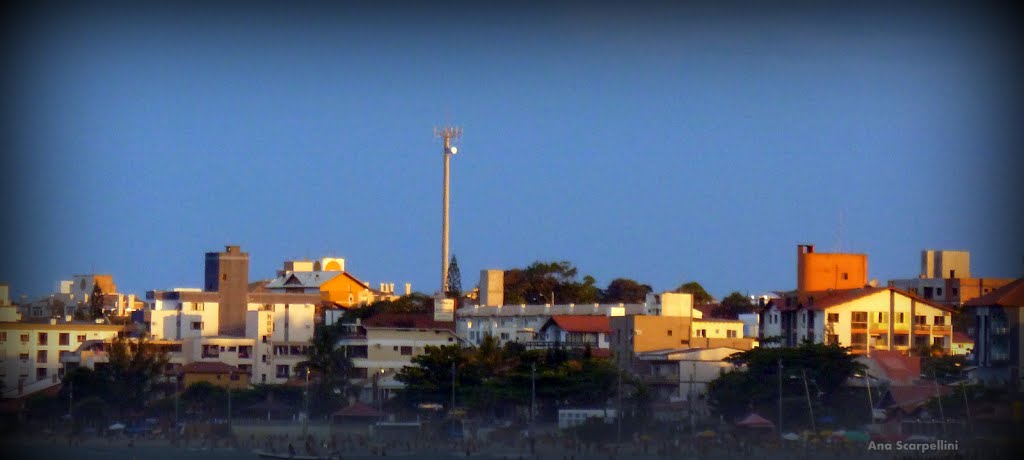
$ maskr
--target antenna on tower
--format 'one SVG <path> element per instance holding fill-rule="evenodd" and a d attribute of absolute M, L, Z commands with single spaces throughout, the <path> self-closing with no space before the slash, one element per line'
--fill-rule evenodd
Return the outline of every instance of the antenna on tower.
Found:
<path fill-rule="evenodd" d="M 844 213 L 841 209 L 838 214 L 838 222 L 836 230 L 836 237 L 833 249 L 833 252 L 840 253 L 846 252 L 846 248 L 844 242 Z"/>
<path fill-rule="evenodd" d="M 449 262 L 448 258 L 449 246 L 449 205 L 450 177 L 450 158 L 457 153 L 457 148 L 452 145 L 452 140 L 460 137 L 462 133 L 462 128 L 449 125 L 440 128 L 434 127 L 434 135 L 443 139 L 444 143 L 442 152 L 444 169 L 443 184 L 442 246 L 441 283 L 439 293 L 439 298 L 444 298 L 448 279 L 448 266 Z"/>

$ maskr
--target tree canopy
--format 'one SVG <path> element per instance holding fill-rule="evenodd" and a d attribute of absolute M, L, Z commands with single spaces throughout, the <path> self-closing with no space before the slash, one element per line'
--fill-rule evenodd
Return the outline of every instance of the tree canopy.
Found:
<path fill-rule="evenodd" d="M 725 318 L 736 318 L 738 314 L 746 313 L 750 313 L 754 311 L 754 305 L 749 297 L 737 291 L 734 291 L 724 298 L 722 300 L 719 307 L 715 309 L 714 316 Z"/>
<path fill-rule="evenodd" d="M 737 417 L 749 412 L 750 408 L 778 401 L 779 364 L 781 363 L 783 397 L 796 395 L 805 397 L 805 392 L 813 392 L 811 398 L 821 405 L 837 395 L 837 390 L 855 373 L 863 371 L 863 365 L 855 361 L 845 348 L 834 345 L 804 343 L 798 347 L 788 348 L 756 348 L 735 354 L 725 359 L 739 368 L 724 373 L 708 385 L 708 398 L 724 416 Z M 807 390 L 803 384 L 805 375 L 807 380 Z"/>
<path fill-rule="evenodd" d="M 643 284 L 631 279 L 622 278 L 618 278 L 611 281 L 608 286 L 603 292 L 601 302 L 608 303 L 641 303 L 645 300 L 645 296 L 653 290 L 651 286 Z"/>
<path fill-rule="evenodd" d="M 505 302 L 509 304 L 536 303 L 592 303 L 599 302 L 601 298 L 601 290 L 595 285 L 596 281 L 592 276 L 584 276 L 582 281 L 577 280 L 577 268 L 567 261 L 549 262 L 536 261 L 524 269 L 516 268 L 504 271 L 504 288 Z"/>
<path fill-rule="evenodd" d="M 714 302 L 715 300 L 704 288 L 701 284 L 695 281 L 690 281 L 679 286 L 672 292 L 681 293 L 688 293 L 693 295 L 694 304 L 706 304 Z"/>

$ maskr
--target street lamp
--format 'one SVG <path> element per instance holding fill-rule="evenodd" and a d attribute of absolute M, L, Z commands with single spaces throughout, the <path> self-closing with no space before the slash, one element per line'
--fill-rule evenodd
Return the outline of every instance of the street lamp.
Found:
<path fill-rule="evenodd" d="M 385 369 L 381 368 L 375 375 L 375 398 L 377 401 L 377 407 L 378 411 L 382 412 L 383 401 L 384 397 L 384 391 L 382 387 L 378 382 L 378 378 L 383 376 L 385 373 Z"/>

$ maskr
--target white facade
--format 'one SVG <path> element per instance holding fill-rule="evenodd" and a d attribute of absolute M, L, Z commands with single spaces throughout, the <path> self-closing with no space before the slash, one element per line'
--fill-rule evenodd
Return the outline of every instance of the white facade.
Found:
<path fill-rule="evenodd" d="M 871 349 L 909 350 L 916 344 L 911 342 L 911 330 L 919 344 L 938 345 L 948 352 L 951 346 L 951 311 L 912 297 L 898 290 L 882 288 L 866 290 L 857 295 L 838 293 L 832 295 L 846 295 L 847 299 L 831 303 L 826 295 L 819 299 L 819 307 L 812 306 L 787 311 L 785 307 L 780 308 L 781 301 L 775 302 L 766 310 L 763 324 L 764 338 L 790 335 L 791 343 L 798 344 L 808 339 L 816 343 L 834 342 L 845 347 L 852 347 L 852 352 L 866 352 Z M 788 328 L 787 321 L 794 322 Z M 780 346 L 776 343 L 768 346 Z"/>
<path fill-rule="evenodd" d="M 537 335 L 546 321 L 556 315 L 589 315 L 612 316 L 638 315 L 702 317 L 702 313 L 693 307 L 692 294 L 664 293 L 658 295 L 648 294 L 644 304 L 566 304 L 481 306 L 477 305 L 464 307 L 455 312 L 456 334 L 472 343 L 479 344 L 487 334 L 494 337 L 502 344 L 509 342 L 527 342 L 541 340 Z"/>
<path fill-rule="evenodd" d="M 208 301 L 194 301 L 151 299 L 147 303 L 145 318 L 151 338 L 155 340 L 184 340 L 201 337 L 216 336 L 218 332 L 219 303 Z"/>
<path fill-rule="evenodd" d="M 78 349 L 81 344 L 89 340 L 109 340 L 116 337 L 121 327 L 89 322 L 50 320 L 42 322 L 22 322 L 0 323 L 0 378 L 4 383 L 4 397 L 14 397 L 57 384 L 64 373 L 61 357 Z"/>
<path fill-rule="evenodd" d="M 707 384 L 717 378 L 721 373 L 731 370 L 735 367 L 724 359 L 742 350 L 725 347 L 715 348 L 697 348 L 670 350 L 663 350 L 638 353 L 637 359 L 650 363 L 650 375 L 641 377 L 653 377 L 655 381 L 667 383 L 674 386 L 673 391 L 667 395 L 669 400 L 678 401 L 689 401 L 707 393 Z"/>

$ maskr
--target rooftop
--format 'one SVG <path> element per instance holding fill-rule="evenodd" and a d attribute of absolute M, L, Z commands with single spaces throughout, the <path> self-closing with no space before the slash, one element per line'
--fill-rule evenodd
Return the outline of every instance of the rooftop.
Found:
<path fill-rule="evenodd" d="M 963 305 L 970 307 L 995 306 L 1008 307 L 1024 307 L 1024 278 L 1020 278 L 1008 284 L 967 302 Z"/>

